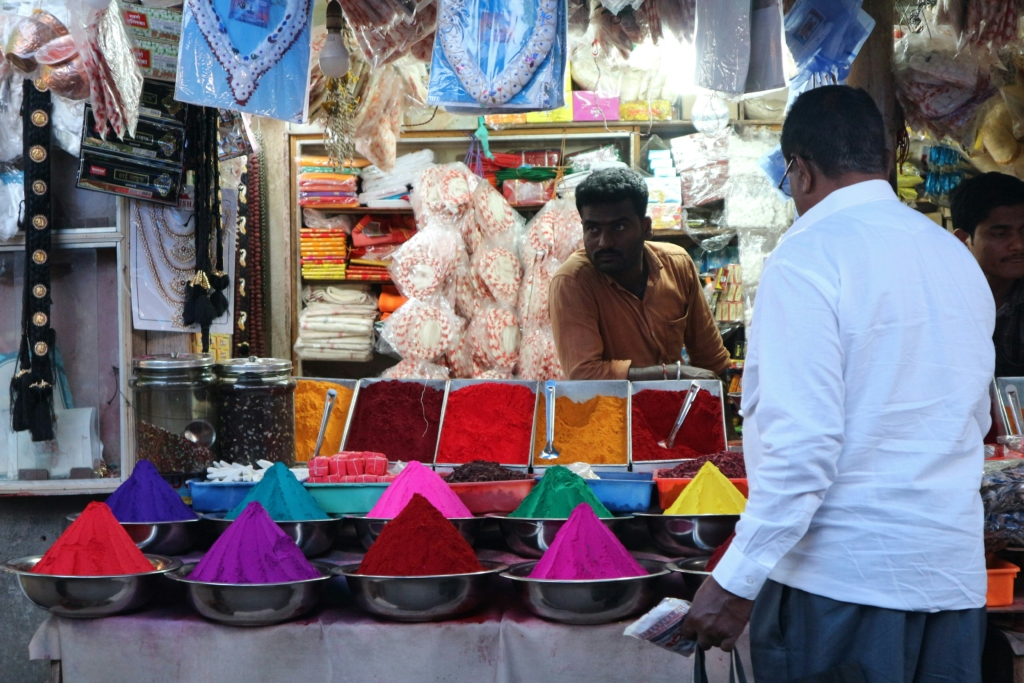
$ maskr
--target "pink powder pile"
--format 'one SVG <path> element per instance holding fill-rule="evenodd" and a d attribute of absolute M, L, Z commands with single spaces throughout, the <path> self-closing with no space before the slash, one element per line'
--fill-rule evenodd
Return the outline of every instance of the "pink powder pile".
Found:
<path fill-rule="evenodd" d="M 372 519 L 392 519 L 398 516 L 416 493 L 422 495 L 446 518 L 466 518 L 474 516 L 471 512 L 443 479 L 431 469 L 416 461 L 411 461 L 387 488 L 377 503 L 366 516 Z"/>
<path fill-rule="evenodd" d="M 530 574 L 531 578 L 555 580 L 580 580 L 611 579 L 636 576 L 644 576 L 648 573 L 630 554 L 614 534 L 596 515 L 590 505 L 581 502 L 573 511 L 567 522 L 559 530 L 552 544 Z"/>
<path fill-rule="evenodd" d="M 282 583 L 321 577 L 320 571 L 307 561 L 294 541 L 275 524 L 260 503 L 254 501 L 250 503 L 212 546 L 188 576 L 193 580 L 214 583 L 247 584 Z"/>

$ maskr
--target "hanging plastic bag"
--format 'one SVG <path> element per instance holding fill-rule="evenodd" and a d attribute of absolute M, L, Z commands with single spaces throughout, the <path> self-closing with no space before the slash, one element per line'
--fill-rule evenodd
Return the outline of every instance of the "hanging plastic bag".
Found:
<path fill-rule="evenodd" d="M 409 360 L 402 360 L 396 365 L 384 371 L 380 377 L 395 379 L 421 379 L 446 381 L 450 378 L 451 374 L 448 368 L 442 365 L 423 361 Z"/>
<path fill-rule="evenodd" d="M 432 166 L 424 171 L 415 182 L 411 198 L 414 212 L 420 225 L 435 224 L 455 225 L 471 210 L 473 193 L 480 180 L 464 163 L 455 163 Z"/>
<path fill-rule="evenodd" d="M 382 323 L 381 338 L 396 350 L 401 359 L 433 362 L 443 359 L 462 332 L 462 323 L 443 297 L 433 297 L 428 300 L 409 300 Z"/>
<path fill-rule="evenodd" d="M 492 298 L 501 305 L 511 307 L 515 305 L 519 295 L 520 285 L 522 278 L 522 269 L 519 259 L 513 249 L 497 246 L 489 246 L 478 251 L 473 260 L 473 267 Z"/>
<path fill-rule="evenodd" d="M 511 310 L 491 305 L 477 314 L 470 324 L 469 333 L 473 345 L 474 377 L 478 371 L 490 369 L 501 369 L 511 371 L 518 361 L 521 341 L 521 330 L 515 315 Z"/>
<path fill-rule="evenodd" d="M 523 337 L 520 348 L 519 369 L 519 378 L 531 380 L 566 379 L 559 359 L 550 325 L 527 332 Z"/>
<path fill-rule="evenodd" d="M 24 198 L 24 181 L 22 172 L 13 171 L 0 174 L 0 241 L 6 241 L 10 239 L 17 233 L 19 214 Z"/>
<path fill-rule="evenodd" d="M 442 286 L 452 274 L 460 256 L 461 241 L 458 235 L 448 230 L 421 230 L 394 253 L 389 271 L 393 280 L 403 295 L 412 299 L 425 299 L 441 291 Z"/>

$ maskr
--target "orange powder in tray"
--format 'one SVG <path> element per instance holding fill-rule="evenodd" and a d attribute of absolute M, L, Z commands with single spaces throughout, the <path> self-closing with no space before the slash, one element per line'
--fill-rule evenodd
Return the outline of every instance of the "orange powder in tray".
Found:
<path fill-rule="evenodd" d="M 295 426 L 296 462 L 306 462 L 312 457 L 318 436 L 328 389 L 335 389 L 337 394 L 325 434 L 321 455 L 333 454 L 339 451 L 346 421 L 354 391 L 339 384 L 320 380 L 298 379 L 295 393 Z"/>
<path fill-rule="evenodd" d="M 556 399 L 555 414 L 554 444 L 559 453 L 559 458 L 552 460 L 541 460 L 539 456 L 546 443 L 546 397 L 541 395 L 538 405 L 537 412 L 534 464 L 540 466 L 584 462 L 594 464 L 627 464 L 627 399 L 609 396 L 598 396 L 578 404 L 565 396 Z"/>

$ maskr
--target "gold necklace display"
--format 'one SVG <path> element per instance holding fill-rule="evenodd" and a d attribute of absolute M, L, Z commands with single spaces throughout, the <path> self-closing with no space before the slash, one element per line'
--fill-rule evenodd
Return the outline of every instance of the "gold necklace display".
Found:
<path fill-rule="evenodd" d="M 172 309 L 172 322 L 176 327 L 184 329 L 183 310 L 187 285 L 194 271 L 195 247 L 190 241 L 192 233 L 185 231 L 175 231 L 169 225 L 163 208 L 149 207 L 149 221 L 144 220 L 139 202 L 132 202 L 133 219 L 137 228 L 139 240 L 153 286 L 158 295 Z M 171 236 L 171 248 L 165 247 L 164 234 Z M 157 257 L 169 272 L 162 272 L 157 262 Z"/>

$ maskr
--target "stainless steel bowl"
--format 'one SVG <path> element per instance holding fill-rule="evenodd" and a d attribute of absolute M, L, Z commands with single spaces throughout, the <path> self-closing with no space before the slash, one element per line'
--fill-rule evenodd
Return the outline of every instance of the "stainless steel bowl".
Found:
<path fill-rule="evenodd" d="M 331 565 L 320 562 L 311 562 L 321 575 L 315 578 L 292 582 L 264 584 L 231 584 L 194 581 L 189 578 L 197 563 L 189 563 L 168 574 L 169 578 L 185 585 L 188 602 L 202 616 L 213 621 L 235 626 L 263 626 L 276 624 L 300 617 L 312 609 L 318 602 L 327 583 L 332 578 Z"/>
<path fill-rule="evenodd" d="M 658 596 L 656 585 L 659 578 L 669 574 L 662 561 L 637 559 L 638 563 L 649 572 L 647 576 L 591 580 L 552 580 L 532 579 L 528 576 L 538 562 L 534 561 L 515 565 L 500 576 L 512 579 L 529 611 L 543 618 L 572 625 L 590 625 L 607 623 L 628 617 L 647 609 Z"/>
<path fill-rule="evenodd" d="M 535 518 L 516 518 L 494 515 L 487 515 L 492 518 L 497 519 L 503 536 L 512 552 L 522 557 L 533 558 L 540 558 L 550 546 L 561 527 L 566 523 L 567 519 Z M 601 519 L 624 544 L 631 538 L 629 524 L 631 516 Z"/>
<path fill-rule="evenodd" d="M 31 573 L 32 568 L 42 559 L 42 555 L 30 556 L 11 560 L 0 565 L 0 569 L 17 575 L 22 592 L 34 604 L 58 616 L 76 618 L 94 618 L 111 616 L 143 608 L 150 601 L 163 575 L 180 567 L 181 560 L 157 555 L 145 554 L 146 559 L 153 565 L 153 571 L 139 574 L 104 576 L 62 576 Z"/>
<path fill-rule="evenodd" d="M 667 563 L 666 567 L 669 571 L 678 573 L 682 576 L 684 584 L 689 591 L 696 592 L 711 574 L 711 573 L 704 570 L 710 559 L 709 557 L 696 557 Z"/>
<path fill-rule="evenodd" d="M 185 554 L 194 547 L 199 535 L 199 519 L 177 521 L 136 523 L 120 522 L 122 526 L 139 549 L 149 553 L 160 555 L 178 555 Z M 66 516 L 69 522 L 74 522 L 78 517 L 80 512 Z"/>
<path fill-rule="evenodd" d="M 356 574 L 359 564 L 337 566 L 334 572 L 345 577 L 357 604 L 366 611 L 374 615 L 395 621 L 410 622 L 438 621 L 457 617 L 475 610 L 491 592 L 491 587 L 496 575 L 508 569 L 508 565 L 490 561 L 480 561 L 485 571 L 471 573 L 447 575 L 400 577 L 394 576 L 370 576 Z"/>
<path fill-rule="evenodd" d="M 680 515 L 636 514 L 646 520 L 650 533 L 659 549 L 668 555 L 674 557 L 698 557 L 710 555 L 729 538 L 740 518 L 740 515 Z"/>
<path fill-rule="evenodd" d="M 356 535 L 364 548 L 368 550 L 384 528 L 384 526 L 391 519 L 361 517 L 352 515 L 347 517 L 354 525 Z M 484 518 L 469 517 L 471 518 L 452 518 L 448 519 L 457 529 L 464 539 L 472 546 L 475 542 L 478 534 L 484 523 Z"/>
<path fill-rule="evenodd" d="M 329 518 L 320 520 L 292 521 L 275 521 L 275 524 L 293 540 L 307 558 L 314 557 L 330 550 L 340 533 L 343 520 L 336 518 Z M 224 519 L 225 513 L 206 513 L 200 517 L 209 523 L 214 539 L 219 538 L 233 521 Z"/>

